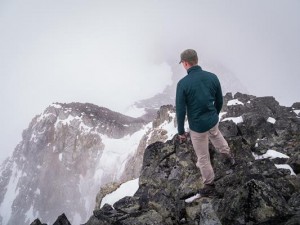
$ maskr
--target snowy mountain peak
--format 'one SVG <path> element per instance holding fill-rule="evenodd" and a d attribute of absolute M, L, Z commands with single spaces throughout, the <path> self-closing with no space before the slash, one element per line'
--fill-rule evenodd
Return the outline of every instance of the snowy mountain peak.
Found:
<path fill-rule="evenodd" d="M 39 217 L 46 221 L 51 223 L 57 215 L 64 211 L 74 223 L 83 222 L 94 207 L 94 199 L 98 190 L 102 183 L 113 181 L 116 177 L 119 167 L 114 171 L 104 171 L 108 165 L 102 156 L 110 157 L 117 155 L 116 160 L 126 159 L 126 155 L 120 156 L 116 151 L 123 151 L 110 144 L 117 140 L 130 137 L 145 126 L 145 120 L 137 119 L 91 104 L 73 103 L 68 104 L 56 103 L 46 108 L 43 113 L 34 117 L 29 126 L 22 134 L 23 139 L 16 148 L 11 158 L 3 163 L 1 167 L 0 194 L 1 205 L 0 210 L 1 225 L 29 224 L 35 217 Z"/>

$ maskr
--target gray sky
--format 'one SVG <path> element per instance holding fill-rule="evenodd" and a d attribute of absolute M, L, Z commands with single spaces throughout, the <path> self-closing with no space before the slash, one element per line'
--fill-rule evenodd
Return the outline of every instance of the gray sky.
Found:
<path fill-rule="evenodd" d="M 0 115 L 0 150 L 0 161 L 10 153 L 21 139 L 21 134 L 35 115 L 41 113 L 51 102 L 89 102 L 121 112 L 136 100 L 149 97 L 160 91 L 171 82 L 171 67 L 178 63 L 179 55 L 185 48 L 193 48 L 197 50 L 201 61 L 219 62 L 235 74 L 251 94 L 259 96 L 272 95 L 282 104 L 289 105 L 296 101 L 300 101 L 300 71 L 299 67 L 300 57 L 300 1 L 294 0 L 248 0 L 209 1 L 191 0 L 164 0 L 109 1 L 99 0 L 90 1 L 68 0 L 26 0 L 0 0 L 0 102 L 1 106 Z"/>

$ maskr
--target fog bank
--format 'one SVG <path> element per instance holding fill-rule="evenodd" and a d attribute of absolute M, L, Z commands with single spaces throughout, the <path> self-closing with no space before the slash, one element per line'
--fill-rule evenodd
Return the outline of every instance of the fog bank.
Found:
<path fill-rule="evenodd" d="M 0 111 L 1 125 L 0 131 L 1 141 L 1 160 L 9 154 L 21 139 L 21 133 L 28 125 L 33 116 L 40 113 L 52 102 L 89 102 L 121 112 L 136 100 L 147 98 L 163 90 L 172 80 L 172 67 L 178 66 L 179 55 L 185 48 L 193 48 L 198 51 L 200 62 L 220 63 L 234 73 L 251 94 L 259 96 L 272 95 L 282 104 L 289 105 L 296 101 L 300 101 L 299 88 L 300 84 L 298 63 L 300 58 L 300 17 L 298 12 L 300 2 L 295 0 L 282 1 L 278 0 L 252 1 L 177 1 L 94 1 L 41 1 L 33 0 L 29 1 L 1 0 L 0 5 L 0 102 L 2 106 Z"/>

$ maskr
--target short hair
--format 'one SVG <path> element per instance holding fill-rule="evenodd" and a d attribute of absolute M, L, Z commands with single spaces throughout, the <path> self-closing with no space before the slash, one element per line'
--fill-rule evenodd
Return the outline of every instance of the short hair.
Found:
<path fill-rule="evenodd" d="M 195 50 L 191 49 L 186 49 L 188 50 L 183 51 L 180 56 L 181 56 L 181 59 L 179 63 L 183 62 L 183 61 L 187 62 L 191 65 L 193 66 L 194 65 L 198 64 L 198 59 L 197 52 Z"/>

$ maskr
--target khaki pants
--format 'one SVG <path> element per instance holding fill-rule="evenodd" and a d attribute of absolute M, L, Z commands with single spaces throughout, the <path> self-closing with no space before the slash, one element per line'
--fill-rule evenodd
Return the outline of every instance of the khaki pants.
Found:
<path fill-rule="evenodd" d="M 208 131 L 201 133 L 200 133 L 190 130 L 190 134 L 193 146 L 193 147 L 198 158 L 197 166 L 201 169 L 200 170 L 204 184 L 208 184 L 213 183 L 215 175 L 211 164 L 209 150 L 209 144 L 208 140 L 210 140 L 216 149 L 221 153 L 225 153 L 229 154 L 230 153 L 230 149 L 227 142 L 221 133 L 218 128 L 219 123 L 218 122 L 215 126 Z"/>

